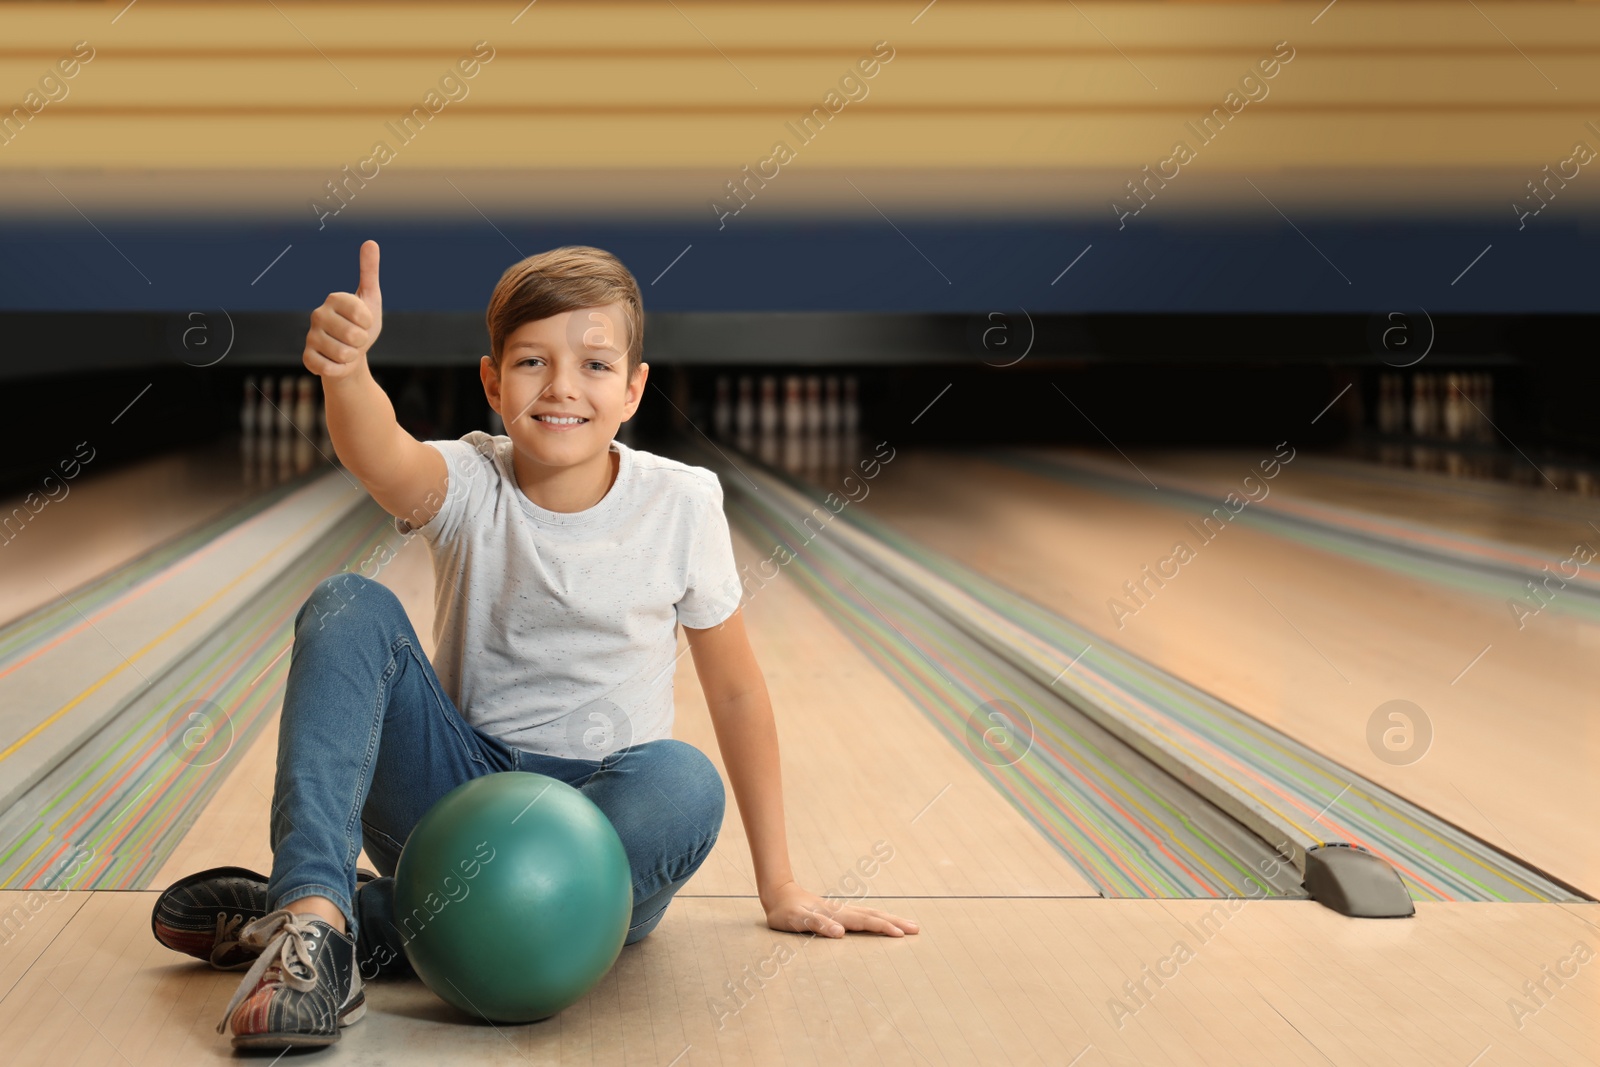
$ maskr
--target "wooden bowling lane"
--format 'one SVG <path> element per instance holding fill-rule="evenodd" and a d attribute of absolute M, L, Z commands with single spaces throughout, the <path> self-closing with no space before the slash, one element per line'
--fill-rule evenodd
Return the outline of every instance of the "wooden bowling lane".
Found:
<path fill-rule="evenodd" d="M 1034 476 L 958 453 L 900 453 L 860 508 L 1277 728 L 1503 849 L 1593 895 L 1600 890 L 1600 847 L 1591 822 L 1600 805 L 1600 782 L 1591 772 L 1600 756 L 1593 695 L 1600 683 L 1600 627 L 1548 610 L 1519 628 L 1505 604 L 1357 563 L 1237 525 L 1199 543 L 1180 510 Z M 1433 729 L 1431 745 L 1412 763 L 1389 762 L 1368 745 L 1368 724 L 1380 705 L 1398 698 L 1416 703 Z M 1142 580 L 1142 568 L 1170 556 L 1177 541 L 1190 541 L 1195 556 L 1129 615 L 1114 616 L 1110 602 L 1129 604 L 1123 583 Z"/>
<path fill-rule="evenodd" d="M 249 375 L 242 381 L 239 432 L 120 465 L 114 455 L 84 445 L 71 478 L 61 477 L 0 496 L 0 554 L 6 580 L 0 583 L 0 626 L 60 598 L 62 593 L 118 568 L 146 552 L 205 524 L 256 496 L 274 491 L 334 461 L 316 378 L 299 369 L 293 373 Z"/>
<path fill-rule="evenodd" d="M 761 1064 L 1238 1064 L 1470 1063 L 1521 1064 L 1581 1064 L 1600 1036 L 1587 970 L 1539 1003 L 1523 996 L 1522 1028 L 1506 1002 L 1572 957 L 1575 942 L 1595 943 L 1593 906 L 1423 904 L 1413 922 L 1358 922 L 1306 901 L 1100 900 L 1072 881 L 1075 875 L 783 574 L 751 597 L 746 617 L 775 702 L 783 753 L 788 831 L 797 877 L 821 891 L 849 892 L 842 879 L 875 840 L 889 841 L 895 854 L 865 881 L 868 902 L 919 919 L 924 932 L 898 940 L 857 934 L 840 941 L 774 933 L 761 921 L 736 804 L 711 858 L 652 937 L 627 949 L 595 992 L 547 1023 L 497 1028 L 465 1021 L 414 980 L 369 984 L 369 1012 L 331 1054 L 350 1064 L 522 1063 Z M 169 952 L 148 936 L 154 892 L 0 893 L 0 1023 L 8 1065 L 236 1063 L 226 1039 L 211 1030 L 239 979 Z M 202 815 L 156 882 L 219 863 L 264 867 L 275 734 L 263 734 Z M 425 546 L 415 538 L 379 576 L 401 599 L 431 653 L 433 575 Z M 688 655 L 679 664 L 677 734 L 721 763 Z M 757 548 L 736 534 L 740 564 L 761 558 Z"/>
<path fill-rule="evenodd" d="M 5 579 L 0 585 L 0 626 L 42 606 L 59 601 L 61 595 L 224 513 L 258 493 L 261 487 L 244 483 L 237 458 L 227 450 L 208 445 L 169 453 L 100 473 L 92 460 L 82 467 L 79 477 L 65 484 L 67 491 L 46 502 L 42 492 L 21 491 L 0 501 L 0 516 L 14 517 L 19 509 L 30 518 L 9 523 L 0 540 Z"/>
<path fill-rule="evenodd" d="M 1352 921 L 1311 902 L 1243 902 L 1235 913 L 1209 901 L 941 897 L 917 902 L 924 933 L 897 940 L 854 934 L 842 940 L 778 934 L 749 919 L 748 901 L 689 895 L 651 937 L 626 949 L 595 991 L 551 1020 L 524 1026 L 488 1026 L 463 1017 L 414 980 L 368 983 L 368 1012 L 328 1055 L 351 1065 L 540 1064 L 744 1065 L 933 1064 L 1218 1065 L 1590 1065 L 1600 1034 L 1591 970 L 1600 963 L 1578 963 L 1574 946 L 1596 942 L 1590 906 L 1423 904 L 1412 921 Z M 214 1026 L 240 977 L 171 954 L 148 936 L 153 892 L 69 893 L 29 914 L 25 893 L 0 893 L 0 914 L 28 913 L 17 937 L 0 943 L 0 1027 L 12 1067 L 118 1064 L 136 1067 L 239 1062 Z M 1524 984 L 1541 981 L 1546 989 L 1535 1001 Z"/>
<path fill-rule="evenodd" d="M 783 575 L 755 593 L 744 611 L 773 698 L 784 768 L 786 813 L 795 878 L 820 893 L 840 892 L 864 858 L 870 861 L 875 843 L 885 841 L 895 856 L 875 869 L 868 890 L 873 897 L 1097 895 L 1085 879 L 992 790 L 964 756 L 930 728 L 917 708 Z M 191 870 L 230 863 L 265 871 L 271 866 L 266 827 L 276 748 L 275 724 L 263 733 L 151 884 L 162 887 Z M 684 893 L 745 898 L 752 920 L 761 921 L 745 830 L 730 789 L 723 831 L 711 856 Z M 431 655 L 433 608 L 432 565 L 424 542 L 414 537 L 378 575 L 401 600 Z M 721 759 L 690 656 L 685 652 L 678 664 L 675 736 L 700 748 L 722 769 Z M 741 566 L 767 556 L 738 534 L 734 545 Z"/>
<path fill-rule="evenodd" d="M 1528 547 L 1550 555 L 1552 561 L 1566 558 L 1579 540 L 1600 546 L 1600 517 L 1600 499 L 1567 491 L 1555 492 L 1542 482 L 1536 487 L 1489 480 L 1452 477 L 1442 473 L 1385 467 L 1346 459 L 1315 456 L 1300 452 L 1271 485 L 1272 495 L 1364 511 L 1444 529 L 1474 537 Z M 1142 451 L 1129 454 L 1134 464 L 1154 478 L 1161 471 L 1206 484 L 1221 494 L 1238 489 L 1241 478 L 1253 472 L 1263 456 L 1244 452 L 1183 451 Z M 1131 467 L 1126 473 L 1138 477 Z"/>

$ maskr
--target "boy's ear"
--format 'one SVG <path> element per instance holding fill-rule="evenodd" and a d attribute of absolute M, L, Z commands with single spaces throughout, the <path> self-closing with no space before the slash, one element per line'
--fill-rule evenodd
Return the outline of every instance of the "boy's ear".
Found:
<path fill-rule="evenodd" d="M 627 394 L 626 411 L 623 422 L 631 418 L 636 411 L 644 393 L 649 371 L 648 363 L 641 361 L 630 378 L 627 385 Z"/>
<path fill-rule="evenodd" d="M 483 385 L 486 397 L 494 409 L 498 411 L 500 384 L 497 365 L 491 356 L 485 355 L 480 359 L 480 379 Z"/>

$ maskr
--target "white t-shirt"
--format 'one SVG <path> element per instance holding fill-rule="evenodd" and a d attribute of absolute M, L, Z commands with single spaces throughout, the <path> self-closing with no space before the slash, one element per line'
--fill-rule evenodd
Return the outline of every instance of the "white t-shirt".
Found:
<path fill-rule="evenodd" d="M 430 546 L 436 575 L 433 667 L 447 693 L 471 725 L 522 750 L 595 761 L 625 746 L 671 736 L 678 623 L 691 628 L 712 628 L 734 613 L 741 596 L 719 481 L 713 472 L 612 442 L 620 460 L 614 485 L 596 505 L 577 513 L 552 512 L 531 502 L 515 482 L 512 439 L 475 430 L 458 440 L 427 441 L 445 457 L 449 469 L 446 499 L 437 515 L 417 529 Z M 400 534 L 413 532 L 403 517 L 394 519 Z"/>

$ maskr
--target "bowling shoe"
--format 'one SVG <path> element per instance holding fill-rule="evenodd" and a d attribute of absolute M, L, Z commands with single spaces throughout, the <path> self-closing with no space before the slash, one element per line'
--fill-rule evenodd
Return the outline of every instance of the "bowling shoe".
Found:
<path fill-rule="evenodd" d="M 245 868 L 228 866 L 209 869 L 184 877 L 159 894 L 152 911 L 152 931 L 157 941 L 169 948 L 206 961 L 219 970 L 236 970 L 247 968 L 260 949 L 243 943 L 239 935 L 245 926 L 267 914 L 267 876 Z M 357 868 L 357 886 L 378 876 L 372 871 Z"/>
<path fill-rule="evenodd" d="M 279 909 L 251 922 L 239 933 L 241 943 L 258 947 L 259 953 L 227 1006 L 216 1032 L 225 1033 L 231 1026 L 233 1046 L 238 1049 L 279 1049 L 326 1046 L 339 1040 L 341 1028 L 357 1022 L 367 1010 L 361 979 L 355 964 L 355 941 L 320 919 Z"/>

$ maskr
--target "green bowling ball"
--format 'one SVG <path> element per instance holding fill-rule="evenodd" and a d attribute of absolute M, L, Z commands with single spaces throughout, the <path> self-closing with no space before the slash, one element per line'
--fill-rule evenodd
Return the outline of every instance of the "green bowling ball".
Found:
<path fill-rule="evenodd" d="M 605 814 L 579 790 L 546 775 L 501 771 L 466 782 L 441 798 L 416 825 L 405 844 L 395 874 L 395 922 L 409 962 L 427 986 L 445 1001 L 492 1022 L 521 1023 L 547 1018 L 582 998 L 605 976 L 622 949 L 632 913 L 631 869 L 622 842 Z"/>

